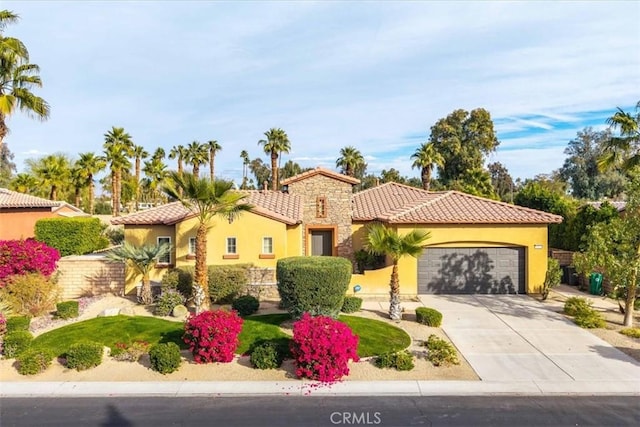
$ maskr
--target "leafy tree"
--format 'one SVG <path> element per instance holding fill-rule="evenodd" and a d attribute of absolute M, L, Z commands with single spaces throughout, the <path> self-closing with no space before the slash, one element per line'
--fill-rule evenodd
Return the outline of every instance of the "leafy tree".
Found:
<path fill-rule="evenodd" d="M 243 201 L 248 196 L 232 190 L 234 184 L 229 181 L 199 179 L 196 175 L 185 173 L 179 175 L 175 172 L 170 175 L 169 183 L 163 187 L 164 192 L 170 197 L 178 200 L 197 217 L 199 225 L 196 234 L 195 274 L 194 276 L 195 284 L 200 287 L 204 298 L 203 310 L 208 310 L 210 306 L 208 283 L 207 256 L 207 232 L 211 225 L 213 218 L 217 216 L 232 220 L 243 212 L 249 210 L 253 207 Z"/>
<path fill-rule="evenodd" d="M 141 303 L 148 305 L 153 303 L 150 278 L 150 273 L 158 262 L 158 260 L 169 253 L 171 249 L 170 245 L 166 244 L 156 245 L 144 245 L 140 247 L 135 246 L 125 241 L 122 246 L 113 249 L 106 254 L 110 260 L 128 262 L 142 277 L 142 284 L 141 293 L 139 297 Z"/>
<path fill-rule="evenodd" d="M 279 128 L 272 128 L 264 134 L 266 138 L 258 141 L 258 144 L 263 146 L 263 149 L 266 154 L 270 155 L 271 163 L 271 185 L 273 191 L 277 191 L 279 183 L 278 174 L 278 158 L 283 153 L 289 153 L 291 148 L 290 142 L 285 131 Z"/>
<path fill-rule="evenodd" d="M 94 176 L 98 173 L 106 168 L 106 159 L 100 156 L 96 156 L 94 152 L 87 152 L 85 153 L 80 153 L 79 158 L 76 163 L 76 166 L 82 170 L 88 188 L 89 198 L 89 213 L 93 215 L 95 208 L 95 189 Z"/>
<path fill-rule="evenodd" d="M 297 175 L 306 171 L 310 170 L 310 168 L 302 168 L 298 163 L 291 160 L 288 160 L 284 165 L 279 172 L 279 179 L 282 180 Z"/>
<path fill-rule="evenodd" d="M 111 170 L 112 216 L 119 216 L 121 204 L 122 186 L 122 176 L 123 170 L 128 170 L 131 166 L 128 157 L 132 155 L 133 145 L 131 136 L 125 132 L 124 128 L 114 126 L 111 130 L 104 134 L 105 139 L 103 144 L 106 160 Z"/>
<path fill-rule="evenodd" d="M 255 175 L 256 182 L 258 189 L 262 189 L 264 184 L 270 182 L 271 174 L 272 173 L 269 169 L 260 158 L 256 158 L 250 162 L 249 166 L 249 170 Z"/>
<path fill-rule="evenodd" d="M 34 194 L 39 184 L 37 179 L 32 175 L 28 173 L 19 173 L 12 179 L 10 184 L 10 188 L 14 191 L 27 194 Z"/>
<path fill-rule="evenodd" d="M 513 180 L 507 169 L 499 162 L 495 162 L 487 165 L 488 170 L 491 178 L 491 183 L 498 196 L 501 200 L 513 203 L 513 197 L 515 185 Z"/>
<path fill-rule="evenodd" d="M 482 169 L 485 156 L 493 152 L 499 145 L 489 111 L 479 108 L 468 112 L 462 109 L 455 110 L 445 118 L 438 120 L 435 125 L 431 127 L 429 142 L 433 144 L 436 151 L 442 155 L 444 162 L 443 167 L 439 168 L 439 177 L 445 187 L 454 181 L 464 181 L 468 176 L 466 172 L 472 170 Z"/>
<path fill-rule="evenodd" d="M 29 116 L 43 121 L 49 118 L 50 112 L 49 104 L 42 98 L 32 92 L 33 88 L 42 86 L 42 82 L 39 74 L 40 70 L 38 65 L 29 63 L 29 57 L 28 50 L 19 39 L 4 36 L 4 30 L 8 24 L 16 23 L 20 16 L 8 10 L 1 10 L 0 15 L 0 149 L 9 130 L 6 124 L 6 118 L 12 115 L 17 108 Z"/>
<path fill-rule="evenodd" d="M 407 178 L 400 175 L 399 171 L 394 168 L 387 170 L 382 170 L 380 177 L 380 182 L 383 183 L 394 182 L 402 184 L 406 183 Z"/>
<path fill-rule="evenodd" d="M 421 176 L 422 188 L 427 191 L 430 189 L 432 172 L 434 165 L 440 167 L 444 167 L 444 158 L 436 149 L 432 142 L 425 142 L 410 156 L 413 161 L 412 168 L 421 168 Z"/>
<path fill-rule="evenodd" d="M 490 173 L 482 168 L 477 168 L 466 171 L 461 178 L 450 182 L 449 187 L 451 189 L 460 191 L 477 196 L 490 198 L 494 199 L 498 198 L 491 181 Z"/>
<path fill-rule="evenodd" d="M 7 144 L 0 145 L 0 187 L 7 187 L 11 179 L 12 175 L 16 170 L 16 165 L 13 163 L 14 155 L 9 149 Z"/>
<path fill-rule="evenodd" d="M 610 138 L 604 145 L 603 150 L 603 154 L 599 162 L 599 166 L 604 169 L 619 165 L 625 171 L 630 171 L 635 167 L 640 165 L 640 101 L 636 104 L 635 111 L 635 115 L 624 111 L 619 108 L 617 112 L 611 117 L 607 119 L 607 124 L 614 130 L 619 131 L 619 135 Z"/>
<path fill-rule="evenodd" d="M 398 261 L 403 257 L 408 255 L 417 258 L 422 252 L 424 244 L 431 234 L 420 230 L 414 230 L 404 235 L 400 235 L 392 228 L 379 223 L 374 223 L 368 227 L 365 248 L 369 252 L 374 255 L 385 255 L 391 258 L 393 266 L 390 281 L 390 302 L 389 315 L 392 320 L 399 321 L 401 320 L 402 313 L 400 305 L 400 284 L 398 274 Z"/>
<path fill-rule="evenodd" d="M 209 150 L 209 154 L 210 176 L 210 180 L 213 181 L 215 180 L 215 157 L 217 153 L 222 150 L 222 146 L 215 140 L 211 140 L 207 142 L 207 146 Z"/>
<path fill-rule="evenodd" d="M 187 151 L 187 155 L 184 161 L 188 164 L 191 164 L 193 168 L 192 173 L 197 177 L 199 177 L 200 165 L 207 163 L 209 158 L 209 154 L 207 146 L 197 141 L 193 141 L 186 147 Z"/>
<path fill-rule="evenodd" d="M 356 171 L 361 170 L 366 166 L 364 158 L 359 150 L 352 146 L 346 146 L 340 150 L 340 157 L 336 161 L 336 167 L 339 167 L 341 172 L 342 173 L 352 177 L 356 177 Z"/>
<path fill-rule="evenodd" d="M 608 202 L 605 201 L 597 208 L 591 205 L 587 204 L 579 208 L 575 216 L 568 224 L 568 231 L 566 237 L 566 249 L 573 251 L 580 251 L 585 249 L 589 229 L 595 224 L 603 222 L 609 222 L 614 218 L 618 217 L 619 213 L 615 207 Z"/>
<path fill-rule="evenodd" d="M 240 187 L 242 189 L 247 189 L 247 181 L 248 167 L 250 163 L 250 161 L 248 153 L 246 150 L 242 150 L 240 154 L 240 156 L 243 162 L 243 174 L 242 183 Z"/>

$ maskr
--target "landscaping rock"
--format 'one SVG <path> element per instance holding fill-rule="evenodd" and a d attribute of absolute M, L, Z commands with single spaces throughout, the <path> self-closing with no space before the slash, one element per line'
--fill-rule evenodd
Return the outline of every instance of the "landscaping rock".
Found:
<path fill-rule="evenodd" d="M 132 307 L 127 307 L 120 309 L 119 314 L 130 316 L 134 316 L 135 314 L 135 309 Z"/>
<path fill-rule="evenodd" d="M 104 310 L 98 314 L 98 317 L 107 317 L 116 316 L 120 314 L 120 309 L 118 308 L 109 308 Z"/>
<path fill-rule="evenodd" d="M 173 317 L 180 318 L 186 317 L 189 313 L 188 309 L 183 305 L 178 305 L 173 308 L 172 315 Z"/>

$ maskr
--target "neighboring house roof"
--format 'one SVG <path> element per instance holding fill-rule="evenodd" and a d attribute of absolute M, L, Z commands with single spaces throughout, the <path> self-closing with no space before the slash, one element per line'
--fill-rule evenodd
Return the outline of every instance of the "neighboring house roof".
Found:
<path fill-rule="evenodd" d="M 254 206 L 251 212 L 290 225 L 302 223 L 302 198 L 298 195 L 272 191 L 240 191 L 248 196 L 244 201 Z M 196 215 L 180 202 L 173 202 L 168 204 L 120 217 L 112 219 L 111 223 L 115 225 L 151 225 L 155 224 L 172 225 Z"/>
<path fill-rule="evenodd" d="M 54 201 L 26 194 L 17 192 L 3 188 L 0 188 L 0 209 L 19 208 L 50 208 L 53 213 L 65 207 L 78 214 L 84 214 L 84 212 L 80 209 L 63 201 Z M 68 216 L 73 216 L 73 213 L 61 213 L 61 215 Z"/>
<path fill-rule="evenodd" d="M 531 224 L 558 223 L 562 221 L 562 217 L 541 211 L 474 196 L 456 191 L 432 192 L 396 183 L 387 183 L 354 194 L 353 199 L 354 204 L 353 221 L 360 221 L 378 220 L 391 223 L 461 224 L 475 224 L 479 223 L 494 224 Z"/>
<path fill-rule="evenodd" d="M 606 201 L 611 205 L 619 212 L 624 212 L 626 209 L 626 202 L 624 201 Z M 588 204 L 592 206 L 597 209 L 599 209 L 601 205 L 606 202 L 589 202 L 586 204 Z"/>
<path fill-rule="evenodd" d="M 336 172 L 332 170 L 320 167 L 316 167 L 316 168 L 288 178 L 280 181 L 280 184 L 284 185 L 288 185 L 295 182 L 305 179 L 309 178 L 316 175 L 321 175 L 355 185 L 361 181 L 353 177 Z"/>

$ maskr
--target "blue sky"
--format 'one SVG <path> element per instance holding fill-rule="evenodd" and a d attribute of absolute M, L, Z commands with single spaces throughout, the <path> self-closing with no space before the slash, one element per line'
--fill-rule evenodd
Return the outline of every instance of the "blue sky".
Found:
<path fill-rule="evenodd" d="M 150 150 L 216 138 L 223 147 L 216 160 L 217 175 L 238 180 L 243 169 L 239 153 L 245 148 L 252 157 L 267 159 L 257 142 L 270 127 L 281 127 L 289 134 L 293 152 L 284 156 L 306 166 L 334 167 L 340 148 L 352 144 L 364 154 L 372 173 L 393 167 L 410 176 L 418 176 L 418 170 L 411 170 L 410 154 L 428 137 L 431 125 L 457 108 L 490 110 L 501 145 L 488 161 L 502 161 L 514 177 L 527 178 L 562 166 L 566 144 L 585 126 L 604 128 L 604 120 L 619 107 L 631 110 L 640 97 L 640 2 L 493 2 L 483 1 L 469 2 L 255 2 L 159 1 L 121 2 L 3 1 L 2 7 L 20 14 L 21 22 L 6 29 L 5 34 L 21 38 L 29 48 L 32 62 L 40 65 L 44 87 L 36 92 L 52 104 L 51 118 L 42 124 L 18 113 L 9 118 L 10 135 L 6 139 L 20 170 L 25 159 L 52 153 L 101 152 L 104 133 L 114 126 L 125 127 L 136 143 Z"/>

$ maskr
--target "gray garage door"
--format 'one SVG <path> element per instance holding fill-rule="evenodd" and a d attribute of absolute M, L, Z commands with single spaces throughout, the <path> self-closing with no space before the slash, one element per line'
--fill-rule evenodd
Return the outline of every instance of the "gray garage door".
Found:
<path fill-rule="evenodd" d="M 418 291 L 422 294 L 494 294 L 525 293 L 525 265 L 524 248 L 498 247 L 487 248 L 483 247 L 473 247 L 469 248 L 426 248 L 418 261 Z"/>

